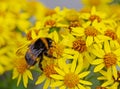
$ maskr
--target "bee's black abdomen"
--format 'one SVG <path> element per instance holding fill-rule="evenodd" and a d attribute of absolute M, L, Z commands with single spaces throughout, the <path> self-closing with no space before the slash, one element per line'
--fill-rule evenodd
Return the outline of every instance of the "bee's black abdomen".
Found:
<path fill-rule="evenodd" d="M 27 64 L 32 66 L 35 65 L 37 61 L 33 60 L 29 53 L 27 52 L 25 56 L 26 62 L 29 63 Z"/>

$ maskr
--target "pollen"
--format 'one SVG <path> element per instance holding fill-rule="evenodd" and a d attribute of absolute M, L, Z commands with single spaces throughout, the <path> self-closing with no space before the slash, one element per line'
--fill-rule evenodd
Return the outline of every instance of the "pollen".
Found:
<path fill-rule="evenodd" d="M 50 48 L 48 52 L 50 54 L 57 58 L 61 57 L 63 53 L 64 49 L 64 46 L 62 44 L 58 44 L 56 43 L 52 45 L 54 46 Z"/>
<path fill-rule="evenodd" d="M 22 59 L 17 59 L 15 63 L 15 67 L 20 74 L 22 74 L 27 70 L 28 66 L 28 65 L 25 60 L 24 58 L 20 58 Z"/>
<path fill-rule="evenodd" d="M 89 20 L 93 22 L 95 20 L 97 20 L 99 22 L 102 20 L 99 16 L 95 15 L 91 15 L 89 19 Z"/>
<path fill-rule="evenodd" d="M 113 39 L 114 40 L 118 39 L 117 38 L 117 34 L 112 30 L 106 30 L 105 32 L 105 36 L 107 36 Z"/>
<path fill-rule="evenodd" d="M 105 66 L 108 68 L 112 66 L 113 65 L 115 65 L 117 60 L 116 55 L 111 52 L 112 53 L 109 53 L 105 54 L 104 59 Z"/>
<path fill-rule="evenodd" d="M 98 32 L 93 26 L 88 26 L 90 27 L 85 28 L 85 35 L 88 36 L 94 36 L 92 37 L 97 36 Z"/>
<path fill-rule="evenodd" d="M 89 0 L 89 3 L 94 6 L 96 6 L 100 5 L 101 1 L 99 0 Z"/>
<path fill-rule="evenodd" d="M 79 40 L 75 40 L 73 43 L 73 49 L 80 52 L 81 53 L 87 50 L 86 43 L 84 40 L 78 39 Z"/>
<path fill-rule="evenodd" d="M 56 21 L 54 20 L 48 20 L 45 22 L 45 26 L 49 26 L 54 27 L 56 23 Z"/>
<path fill-rule="evenodd" d="M 74 88 L 78 83 L 79 85 L 79 78 L 77 74 L 71 73 L 69 73 L 65 75 L 64 78 L 64 84 L 69 88 Z"/>
<path fill-rule="evenodd" d="M 44 73 L 49 79 L 51 74 L 56 74 L 57 73 L 54 69 L 55 64 L 54 66 L 54 64 L 50 64 L 46 66 L 43 70 Z"/>
<path fill-rule="evenodd" d="M 97 86 L 96 89 L 107 89 L 107 88 L 99 86 Z"/>

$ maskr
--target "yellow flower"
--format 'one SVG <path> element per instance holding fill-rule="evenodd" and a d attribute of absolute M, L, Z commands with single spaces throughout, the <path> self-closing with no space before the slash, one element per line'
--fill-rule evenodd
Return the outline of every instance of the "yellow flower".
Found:
<path fill-rule="evenodd" d="M 30 0 L 32 1 L 27 1 L 27 2 L 23 9 L 30 14 L 30 15 L 35 17 L 35 20 L 40 20 L 44 18 L 47 10 L 46 6 L 42 4 L 42 3 L 35 0 Z"/>
<path fill-rule="evenodd" d="M 84 61 L 84 68 L 88 68 L 90 64 L 95 57 L 94 55 L 90 53 L 89 47 L 87 47 L 85 40 L 81 37 L 74 37 L 73 35 L 69 34 L 65 36 L 64 36 L 62 41 L 60 42 L 65 46 L 64 51 L 63 53 L 69 55 L 76 55 L 74 54 L 82 55 L 82 56 L 84 60 L 83 63 Z M 72 57 L 71 58 L 72 60 Z"/>
<path fill-rule="evenodd" d="M 78 64 L 77 65 L 77 60 L 78 56 L 77 58 L 78 55 L 75 55 L 72 63 L 71 66 L 67 66 L 66 64 L 61 64 L 61 66 L 59 67 L 54 67 L 55 71 L 56 69 L 57 74 L 54 74 L 50 75 L 54 80 L 55 78 L 55 82 L 50 85 L 52 87 L 59 87 L 61 89 L 67 89 L 65 88 L 72 89 L 70 88 L 75 89 L 86 89 L 87 86 L 92 85 L 92 83 L 86 80 L 83 79 L 91 72 L 89 71 L 84 71 L 86 72 L 81 71 L 83 70 L 83 60 L 81 56 L 79 56 L 81 60 L 81 62 L 80 60 Z"/>
<path fill-rule="evenodd" d="M 120 61 L 119 63 L 120 57 L 119 53 L 120 49 L 120 48 L 117 48 L 113 50 L 114 49 L 111 49 L 109 42 L 110 41 L 105 41 L 101 46 L 95 45 L 97 44 L 93 45 L 95 47 L 91 49 L 91 52 L 97 57 L 94 61 L 93 59 L 92 65 L 96 65 L 95 70 L 94 68 L 94 72 L 98 72 L 102 69 L 104 68 L 109 72 L 111 73 L 107 76 L 109 76 L 112 75 L 112 73 L 116 80 L 117 76 L 117 68 L 116 67 L 117 65 L 120 66 Z"/>
<path fill-rule="evenodd" d="M 11 70 L 13 67 L 12 62 L 13 64 L 13 60 L 15 57 L 14 53 L 13 55 L 14 51 L 13 53 L 14 50 L 10 50 L 15 48 L 9 45 L 4 45 L 4 47 L 0 48 L 0 75 L 7 71 Z"/>
<path fill-rule="evenodd" d="M 26 89 L 27 87 L 29 77 L 32 81 L 33 79 L 32 75 L 29 69 L 28 68 L 28 64 L 26 62 L 24 57 L 20 57 L 22 58 L 15 60 L 14 65 L 13 74 L 12 79 L 18 78 L 17 85 L 18 86 L 20 82 L 22 77 L 23 77 L 23 83 Z"/>
<path fill-rule="evenodd" d="M 53 63 L 51 64 L 46 65 L 43 69 L 42 75 L 39 76 L 38 79 L 35 84 L 37 85 L 43 83 L 45 81 L 43 88 L 44 89 L 48 89 L 49 85 L 55 81 L 49 76 L 56 73 L 56 70 L 55 72 L 54 67 L 55 65 Z M 54 89 L 54 88 L 53 87 L 53 89 Z"/>
<path fill-rule="evenodd" d="M 98 20 L 96 21 L 100 22 L 107 17 L 107 13 L 104 13 L 106 12 L 96 10 L 96 7 L 94 6 L 92 7 L 90 12 L 86 12 L 80 13 L 80 18 L 87 20 L 91 22 L 93 22 L 94 20 Z"/>
<path fill-rule="evenodd" d="M 104 79 L 104 81 L 101 86 L 104 87 L 106 87 L 108 89 L 118 89 L 119 83 L 120 74 L 118 70 L 118 75 L 117 79 L 114 78 L 112 74 L 109 79 L 108 76 L 109 74 L 110 76 L 109 72 L 107 72 L 103 70 L 102 70 L 99 72 L 103 75 L 97 78 L 99 81 L 103 81 Z"/>
<path fill-rule="evenodd" d="M 82 0 L 82 4 L 83 3 L 85 7 L 89 8 L 93 6 L 96 6 L 97 8 L 97 9 L 105 11 L 109 11 L 109 5 L 108 7 L 109 3 L 110 3 L 114 0 Z"/>
<path fill-rule="evenodd" d="M 100 23 L 99 23 L 95 20 L 92 24 L 91 26 L 90 22 L 85 22 L 87 23 L 83 24 L 85 26 L 81 27 L 72 28 L 71 34 L 73 35 L 81 38 L 84 39 L 87 47 L 91 46 L 93 43 L 99 43 L 109 39 L 109 37 L 103 35 L 104 31 L 104 29 L 102 29 L 102 25 L 104 28 L 104 25 Z"/>

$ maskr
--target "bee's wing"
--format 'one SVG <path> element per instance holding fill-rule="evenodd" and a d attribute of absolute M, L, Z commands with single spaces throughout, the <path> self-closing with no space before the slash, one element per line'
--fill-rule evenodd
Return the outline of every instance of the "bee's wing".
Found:
<path fill-rule="evenodd" d="M 28 48 L 29 44 L 29 42 L 26 42 L 26 43 L 19 47 L 16 52 L 16 55 L 19 56 L 25 55 L 26 52 Z"/>

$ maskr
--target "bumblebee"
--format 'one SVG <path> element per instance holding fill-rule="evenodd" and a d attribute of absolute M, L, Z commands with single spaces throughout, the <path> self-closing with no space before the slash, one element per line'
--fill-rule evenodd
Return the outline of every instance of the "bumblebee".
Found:
<path fill-rule="evenodd" d="M 39 38 L 30 43 L 30 45 L 29 45 L 27 50 L 25 54 L 25 58 L 27 63 L 28 63 L 29 66 L 33 66 L 34 65 L 39 61 L 39 67 L 42 71 L 43 70 L 42 65 L 41 63 L 43 59 L 43 55 L 48 56 L 46 57 L 51 57 L 56 58 L 52 56 L 53 55 L 48 54 L 48 50 L 49 50 L 51 46 L 52 48 L 52 44 L 53 40 L 49 38 Z M 38 59 L 40 60 L 37 60 Z"/>

